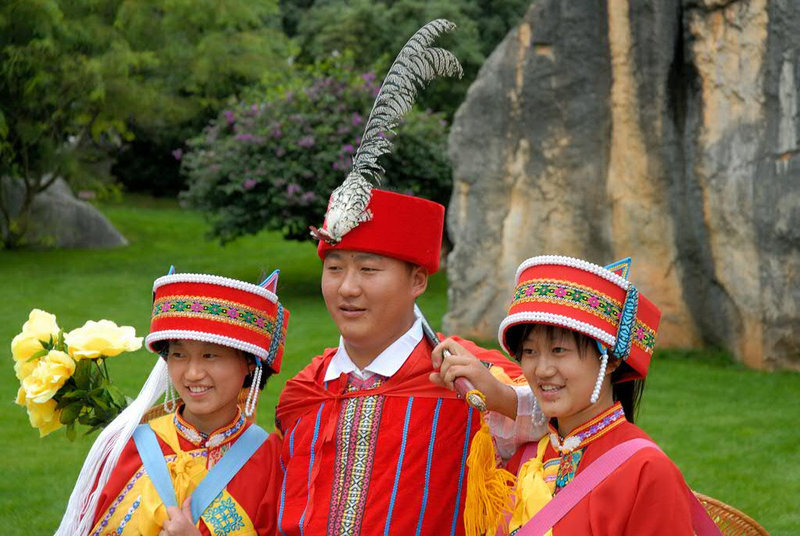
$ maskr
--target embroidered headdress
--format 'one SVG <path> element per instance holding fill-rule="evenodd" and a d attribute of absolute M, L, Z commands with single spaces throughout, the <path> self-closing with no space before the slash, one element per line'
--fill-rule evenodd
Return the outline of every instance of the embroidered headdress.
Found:
<path fill-rule="evenodd" d="M 257 285 L 214 275 L 186 273 L 171 274 L 158 278 L 153 285 L 154 295 L 150 333 L 145 340 L 146 347 L 155 353 L 154 344 L 160 341 L 186 339 L 214 343 L 238 349 L 258 357 L 262 363 L 277 373 L 280 368 L 289 313 L 280 303 L 275 292 L 279 273 L 277 269 L 272 275 Z"/>
<path fill-rule="evenodd" d="M 639 292 L 627 279 L 630 258 L 606 267 L 574 258 L 561 256 L 539 256 L 528 259 L 521 264 L 516 273 L 516 287 L 508 314 L 499 327 L 498 337 L 501 345 L 511 355 L 519 341 L 509 341 L 509 332 L 512 327 L 522 324 L 535 323 L 557 326 L 576 331 L 594 339 L 612 356 L 621 359 L 634 371 L 620 381 L 638 379 L 646 376 L 654 347 L 660 315 L 659 309 Z"/>
<path fill-rule="evenodd" d="M 379 186 L 384 170 L 377 162 L 378 158 L 391 150 L 391 142 L 387 135 L 391 134 L 405 113 L 411 109 L 418 91 L 436 76 L 462 76 L 462 69 L 456 57 L 450 51 L 430 46 L 438 35 L 453 29 L 456 25 L 444 19 L 437 19 L 425 25 L 414 34 L 399 53 L 382 85 L 367 121 L 361 144 L 354 157 L 352 169 L 341 185 L 331 194 L 324 224 L 321 229 L 312 228 L 312 233 L 319 241 L 318 254 L 322 259 L 330 249 L 348 249 L 376 253 L 425 266 L 431 274 L 438 270 L 445 207 L 437 203 L 411 196 L 373 189 L 373 183 Z"/>

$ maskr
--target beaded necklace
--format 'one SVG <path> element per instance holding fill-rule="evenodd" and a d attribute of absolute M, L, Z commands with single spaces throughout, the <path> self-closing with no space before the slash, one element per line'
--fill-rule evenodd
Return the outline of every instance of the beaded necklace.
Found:
<path fill-rule="evenodd" d="M 593 441 L 604 435 L 625 421 L 625 414 L 621 405 L 618 401 L 609 409 L 574 430 L 564 439 L 560 439 L 557 430 L 550 423 L 550 440 L 553 447 L 560 455 L 560 459 L 556 482 L 555 491 L 557 492 L 573 479 L 576 472 L 586 446 Z"/>
<path fill-rule="evenodd" d="M 240 409 L 237 409 L 237 415 L 232 422 L 210 434 L 204 434 L 183 419 L 180 411 L 176 411 L 174 415 L 173 421 L 179 434 L 195 445 L 202 448 L 213 448 L 222 444 L 237 435 L 242 429 L 245 423 L 245 419 Z"/>

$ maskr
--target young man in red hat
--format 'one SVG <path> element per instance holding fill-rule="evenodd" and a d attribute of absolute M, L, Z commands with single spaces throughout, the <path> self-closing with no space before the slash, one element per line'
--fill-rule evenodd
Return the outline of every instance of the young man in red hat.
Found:
<path fill-rule="evenodd" d="M 281 460 L 282 479 L 278 509 L 278 530 L 283 535 L 464 534 L 467 460 L 473 437 L 481 426 L 481 415 L 451 390 L 431 382 L 433 344 L 424 337 L 420 318 L 415 315 L 414 302 L 426 289 L 428 276 L 438 271 L 445 207 L 427 200 L 373 188 L 369 180 L 383 173 L 375 161 L 391 147 L 383 132 L 391 132 L 402 113 L 410 108 L 415 89 L 438 74 L 457 74 L 461 68 L 449 51 L 425 48 L 440 32 L 453 28 L 448 21 L 437 20 L 423 27 L 401 51 L 378 96 L 348 178 L 331 196 L 323 228 L 312 232 L 319 240 L 318 253 L 323 262 L 321 287 L 326 306 L 341 335 L 338 347 L 327 349 L 286 385 L 277 408 L 277 421 L 284 438 Z M 467 341 L 459 342 L 486 363 L 498 363 L 516 378 L 522 371 L 498 352 L 484 350 Z M 509 407 L 503 413 L 516 414 L 516 398 L 511 391 Z"/>
<path fill-rule="evenodd" d="M 425 291 L 428 275 L 438 270 L 444 207 L 428 200 L 374 189 L 369 206 L 373 218 L 350 231 L 335 246 L 321 240 L 317 251 L 323 261 L 322 292 L 328 311 L 342 334 L 338 347 L 327 349 L 286 385 L 277 408 L 278 425 L 284 437 L 278 526 L 281 534 L 463 534 L 463 509 L 466 493 L 466 460 L 472 437 L 480 427 L 480 415 L 450 390 L 430 383 L 432 344 L 424 338 L 421 322 L 414 313 L 415 299 Z M 497 352 L 484 350 L 467 341 L 458 341 L 483 361 L 504 366 L 513 377 L 522 372 Z"/>

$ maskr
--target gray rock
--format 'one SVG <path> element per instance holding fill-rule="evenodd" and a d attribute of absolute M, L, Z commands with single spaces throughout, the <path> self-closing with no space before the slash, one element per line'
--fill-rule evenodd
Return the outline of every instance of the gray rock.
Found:
<path fill-rule="evenodd" d="M 29 228 L 24 239 L 29 245 L 63 248 L 109 248 L 127 245 L 127 241 L 99 211 L 91 205 L 75 198 L 70 187 L 64 180 L 59 178 L 48 189 L 36 196 L 32 205 Z M 4 196 L 12 215 L 18 214 L 24 197 L 24 188 L 21 180 L 4 178 L 0 185 L 4 190 Z"/>
<path fill-rule="evenodd" d="M 728 349 L 749 366 L 800 368 L 800 117 L 797 113 L 800 83 L 800 5 L 789 0 L 712 1 L 664 0 L 617 2 L 539 0 L 488 59 L 456 115 L 449 142 L 454 168 L 454 190 L 448 214 L 448 230 L 455 245 L 448 259 L 450 309 L 445 319 L 445 330 L 476 338 L 493 338 L 510 300 L 516 266 L 527 257 L 545 253 L 576 256 L 602 264 L 630 255 L 634 258 L 631 280 L 662 309 L 659 346 L 684 347 L 714 344 Z"/>

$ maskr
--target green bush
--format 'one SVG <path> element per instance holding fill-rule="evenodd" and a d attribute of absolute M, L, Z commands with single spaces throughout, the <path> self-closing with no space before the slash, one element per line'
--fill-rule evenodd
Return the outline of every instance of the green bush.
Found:
<path fill-rule="evenodd" d="M 266 91 L 262 101 L 251 100 L 225 110 L 197 137 L 188 142 L 189 151 L 182 158 L 182 168 L 188 177 L 189 189 L 182 195 L 194 206 L 204 211 L 212 223 L 212 234 L 223 242 L 264 229 L 280 231 L 287 239 L 304 240 L 309 239 L 308 226 L 322 223 L 330 192 L 343 180 L 349 170 L 378 87 L 375 75 L 369 72 L 362 73 L 335 63 L 323 62 L 310 69 L 300 70 L 293 79 L 291 87 Z M 402 192 L 415 193 L 446 204 L 449 197 L 452 171 L 446 157 L 447 124 L 441 114 L 413 111 L 398 129 L 393 154 L 384 157 L 383 164 L 387 172 L 382 186 Z"/>

